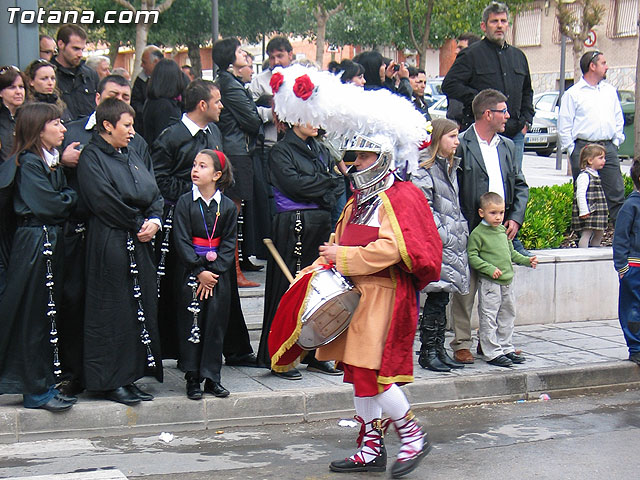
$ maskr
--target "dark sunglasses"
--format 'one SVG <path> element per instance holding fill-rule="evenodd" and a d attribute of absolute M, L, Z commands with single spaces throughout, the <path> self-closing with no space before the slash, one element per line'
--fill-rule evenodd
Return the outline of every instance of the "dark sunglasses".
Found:
<path fill-rule="evenodd" d="M 13 71 L 20 72 L 19 68 L 15 66 L 11 65 L 5 65 L 7 66 L 0 67 L 0 75 L 1 75 L 10 71 Z"/>
<path fill-rule="evenodd" d="M 603 53 L 595 50 L 590 58 L 589 63 L 590 63 L 594 62 L 597 57 Z"/>

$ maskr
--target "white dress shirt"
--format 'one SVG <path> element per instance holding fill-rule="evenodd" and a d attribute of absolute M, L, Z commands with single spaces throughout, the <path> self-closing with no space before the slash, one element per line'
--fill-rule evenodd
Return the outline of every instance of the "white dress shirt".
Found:
<path fill-rule="evenodd" d="M 499 135 L 495 134 L 489 143 L 480 138 L 475 128 L 475 125 L 473 125 L 474 130 L 479 144 L 486 170 L 489 178 L 489 186 L 488 191 L 496 193 L 500 195 L 504 200 L 505 196 L 503 178 L 500 166 L 500 161 L 498 151 L 498 146 L 500 142 Z"/>
<path fill-rule="evenodd" d="M 208 126 L 204 128 L 202 128 L 199 126 L 192 120 L 188 117 L 187 113 L 183 113 L 181 120 L 182 122 L 189 131 L 193 138 L 199 131 L 204 130 L 202 131 L 209 132 L 209 130 Z"/>
<path fill-rule="evenodd" d="M 573 150 L 575 140 L 580 139 L 593 141 L 610 140 L 618 147 L 625 139 L 623 131 L 624 123 L 623 115 L 616 89 L 606 81 L 601 81 L 595 86 L 590 85 L 583 77 L 563 95 L 558 119 L 558 132 L 562 149 L 567 148 L 570 155 Z"/>
<path fill-rule="evenodd" d="M 42 150 L 44 159 L 49 168 L 53 169 L 57 167 L 59 163 L 59 154 L 58 150 L 54 147 L 50 152 L 44 148 Z"/>
<path fill-rule="evenodd" d="M 209 207 L 212 200 L 215 200 L 219 206 L 221 199 L 221 193 L 218 188 L 211 198 L 207 199 L 202 195 L 198 187 L 194 184 L 192 184 L 192 197 L 193 201 L 197 201 L 200 197 L 206 204 Z"/>

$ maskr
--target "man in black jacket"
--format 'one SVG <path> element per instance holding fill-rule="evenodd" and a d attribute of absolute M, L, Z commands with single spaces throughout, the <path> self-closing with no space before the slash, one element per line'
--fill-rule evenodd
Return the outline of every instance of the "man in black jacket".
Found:
<path fill-rule="evenodd" d="M 143 51 L 141 58 L 141 71 L 136 78 L 133 85 L 131 99 L 131 105 L 134 109 L 136 113 L 134 125 L 135 129 L 138 133 L 142 134 L 144 130 L 142 118 L 144 104 L 147 98 L 147 89 L 148 81 L 157 63 L 165 57 L 161 49 L 154 45 L 148 45 Z"/>
<path fill-rule="evenodd" d="M 528 63 L 525 55 L 521 50 L 504 42 L 509 23 L 507 5 L 492 1 L 483 11 L 481 27 L 485 34 L 483 39 L 460 51 L 453 65 L 445 77 L 441 88 L 448 98 L 460 101 L 463 105 L 462 129 L 466 129 L 473 121 L 472 102 L 475 96 L 484 89 L 492 88 L 502 92 L 507 98 L 507 105 L 510 116 L 503 134 L 512 139 L 516 147 L 516 162 L 521 168 L 524 149 L 524 136 L 533 119 L 534 113 L 532 102 L 533 93 Z"/>
<path fill-rule="evenodd" d="M 71 115 L 74 120 L 92 113 L 96 106 L 95 99 L 99 78 L 97 73 L 92 69 L 86 66 L 82 57 L 87 39 L 86 33 L 81 27 L 71 24 L 67 24 L 60 27 L 57 33 L 57 40 L 58 54 L 51 61 L 56 67 L 57 86 L 62 93 L 62 98 L 65 102 Z"/>
<path fill-rule="evenodd" d="M 479 93 L 472 103 L 475 121 L 460 137 L 460 144 L 455 155 L 462 159 L 458 178 L 461 210 L 468 222 L 470 232 L 481 222 L 478 212 L 480 196 L 489 191 L 497 192 L 505 201 L 505 225 L 509 239 L 514 238 L 523 222 L 528 198 L 528 186 L 519 166 L 515 162 L 515 144 L 509 139 L 500 135 L 504 131 L 509 119 L 506 96 L 496 90 L 486 89 Z M 470 351 L 471 341 L 471 317 L 473 304 L 477 289 L 477 275 L 472 269 L 469 284 L 469 293 L 465 295 L 454 293 L 451 300 L 451 308 L 455 337 L 451 344 L 455 359 L 463 363 L 474 363 L 474 358 Z"/>

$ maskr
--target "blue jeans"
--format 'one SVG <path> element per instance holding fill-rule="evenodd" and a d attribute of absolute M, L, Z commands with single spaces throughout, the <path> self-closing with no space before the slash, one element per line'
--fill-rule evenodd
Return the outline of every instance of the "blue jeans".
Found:
<path fill-rule="evenodd" d="M 26 408 L 38 408 L 43 405 L 47 403 L 52 398 L 60 392 L 55 388 L 55 385 L 51 385 L 47 391 L 41 394 L 23 394 L 23 406 Z"/>
<path fill-rule="evenodd" d="M 521 171 L 522 167 L 524 151 L 524 141 L 525 135 L 521 132 L 519 132 L 511 138 L 515 145 L 515 155 L 514 160 L 517 166 L 519 171 Z"/>

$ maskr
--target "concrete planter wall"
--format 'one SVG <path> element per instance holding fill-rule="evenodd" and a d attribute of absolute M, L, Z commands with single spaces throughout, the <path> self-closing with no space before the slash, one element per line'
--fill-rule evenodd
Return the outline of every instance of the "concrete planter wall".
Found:
<path fill-rule="evenodd" d="M 522 266 L 515 265 L 515 285 L 517 310 L 516 325 L 520 325 L 593 320 L 609 320 L 618 318 L 618 293 L 619 283 L 617 273 L 613 267 L 611 247 L 583 249 L 553 249 L 533 251 L 538 257 L 539 263 L 536 270 Z M 477 301 L 472 318 L 472 327 L 477 329 Z M 424 295 L 420 304 L 424 305 Z M 448 319 L 452 316 L 448 311 Z"/>

